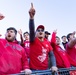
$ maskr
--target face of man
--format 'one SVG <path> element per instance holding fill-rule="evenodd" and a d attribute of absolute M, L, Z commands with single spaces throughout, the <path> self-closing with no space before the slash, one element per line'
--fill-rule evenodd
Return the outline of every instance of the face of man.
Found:
<path fill-rule="evenodd" d="M 66 36 L 62 38 L 63 42 L 66 42 L 66 38 L 67 40 Z"/>
<path fill-rule="evenodd" d="M 59 45 L 61 41 L 59 40 L 61 39 L 56 37 L 56 44 Z"/>
<path fill-rule="evenodd" d="M 13 30 L 8 30 L 6 33 L 5 37 L 8 41 L 13 42 L 15 40 L 16 36 L 15 31 Z"/>
<path fill-rule="evenodd" d="M 48 39 L 49 35 L 45 33 L 45 38 Z"/>
<path fill-rule="evenodd" d="M 44 38 L 45 34 L 43 29 L 41 28 L 39 28 L 36 32 L 36 37 L 40 38 Z"/>
<path fill-rule="evenodd" d="M 76 37 L 72 34 L 71 33 L 69 40 L 73 39 L 74 38 Z"/>
<path fill-rule="evenodd" d="M 29 40 L 29 34 L 27 33 L 25 34 L 24 35 L 25 40 Z"/>

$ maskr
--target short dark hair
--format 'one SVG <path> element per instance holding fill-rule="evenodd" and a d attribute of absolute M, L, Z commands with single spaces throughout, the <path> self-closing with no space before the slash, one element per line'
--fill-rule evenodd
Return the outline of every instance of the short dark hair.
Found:
<path fill-rule="evenodd" d="M 61 38 L 66 37 L 64 34 Z"/>
<path fill-rule="evenodd" d="M 17 34 L 17 30 L 13 27 L 10 27 L 6 29 L 8 30 L 6 31 L 10 30 L 14 30 L 15 34 Z"/>
<path fill-rule="evenodd" d="M 23 33 L 23 35 L 28 34 L 29 36 L 29 31 L 28 33 L 27 31 Z"/>
<path fill-rule="evenodd" d="M 60 39 L 57 35 L 56 38 L 59 38 Z"/>
<path fill-rule="evenodd" d="M 69 33 L 67 36 L 67 37 L 68 42 L 71 34 L 72 36 L 72 33 Z"/>

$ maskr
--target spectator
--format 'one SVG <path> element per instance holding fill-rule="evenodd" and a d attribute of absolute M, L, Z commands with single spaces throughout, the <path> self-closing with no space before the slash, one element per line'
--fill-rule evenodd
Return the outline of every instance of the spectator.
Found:
<path fill-rule="evenodd" d="M 26 55 L 23 48 L 19 45 L 15 39 L 16 39 L 17 34 L 17 30 L 13 27 L 8 27 L 10 28 L 7 28 L 5 39 L 1 39 L 0 37 L 0 75 L 5 75 L 18 73 L 22 71 L 23 71 L 27 74 L 30 74 L 31 73 L 31 69 L 30 71 L 29 67 Z"/>
<path fill-rule="evenodd" d="M 66 50 L 67 38 L 65 35 L 61 37 L 62 41 L 62 44 Z"/>
<path fill-rule="evenodd" d="M 50 43 L 49 39 L 49 35 L 52 34 L 47 31 L 45 31 L 45 37 Z M 51 67 L 50 63 L 51 63 L 50 57 L 48 57 L 48 63 L 49 69 Z"/>
<path fill-rule="evenodd" d="M 28 32 L 24 32 L 24 34 L 23 34 L 25 39 L 24 42 L 24 47 L 26 51 L 27 57 L 29 58 L 30 46 L 29 34 L 30 35 Z"/>
<path fill-rule="evenodd" d="M 59 68 L 70 68 L 72 66 L 76 66 L 76 62 L 73 61 L 71 57 L 69 57 L 69 56 L 66 52 L 66 51 L 61 48 L 60 43 L 60 39 L 57 35 L 56 37 L 57 30 L 55 30 L 52 35 L 51 42 L 51 46 L 52 44 L 54 54 L 55 54 L 57 66 Z"/>
<path fill-rule="evenodd" d="M 72 32 L 74 33 L 69 33 L 67 36 L 68 42 L 66 48 L 67 52 L 74 61 L 76 62 L 76 37 L 74 36 L 76 32 Z"/>
<path fill-rule="evenodd" d="M 35 29 L 34 26 L 34 20 L 35 10 L 33 6 L 33 4 L 31 4 L 31 8 L 29 12 L 30 18 L 29 24 L 30 36 L 30 68 L 33 70 L 47 70 L 48 68 L 48 55 L 49 53 L 52 65 L 51 70 L 53 71 L 57 71 L 57 69 L 54 55 L 52 49 L 52 47 L 51 47 L 49 42 L 46 40 L 44 35 L 45 35 L 44 29 L 45 31 L 45 29 L 43 25 L 39 25 L 36 30 L 36 33 L 34 29 Z"/>
<path fill-rule="evenodd" d="M 29 58 L 30 47 L 29 34 L 28 32 L 24 32 L 22 37 L 22 32 L 21 28 L 18 32 L 20 35 L 21 42 L 21 46 L 24 48 L 28 58 Z M 24 36 L 24 40 L 23 38 Z"/>
<path fill-rule="evenodd" d="M 45 31 L 45 37 L 47 40 L 50 34 L 48 31 Z"/>

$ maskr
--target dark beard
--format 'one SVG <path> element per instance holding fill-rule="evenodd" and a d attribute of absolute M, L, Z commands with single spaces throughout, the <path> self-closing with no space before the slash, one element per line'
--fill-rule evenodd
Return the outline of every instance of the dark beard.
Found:
<path fill-rule="evenodd" d="M 8 38 L 4 38 L 9 42 L 13 42 L 15 39 L 14 37 L 12 40 L 6 39 Z"/>

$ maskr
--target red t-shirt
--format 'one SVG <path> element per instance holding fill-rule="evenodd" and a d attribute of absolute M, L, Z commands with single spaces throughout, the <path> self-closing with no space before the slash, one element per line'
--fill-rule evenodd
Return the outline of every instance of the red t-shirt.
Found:
<path fill-rule="evenodd" d="M 28 58 L 29 58 L 30 46 L 30 42 L 28 41 L 24 41 L 24 48 Z"/>
<path fill-rule="evenodd" d="M 34 41 L 30 43 L 30 67 L 31 69 L 40 70 L 46 70 L 48 67 L 48 54 L 52 49 L 52 47 L 51 47 L 49 42 L 48 42 L 45 38 L 43 42 L 41 41 L 37 38 L 36 37 Z"/>
<path fill-rule="evenodd" d="M 8 41 L 4 39 L 0 39 L 0 73 L 1 75 L 8 74 L 12 74 L 17 73 L 24 69 L 29 68 L 28 63 L 27 57 L 23 48 L 15 42 L 8 42 Z"/>
<path fill-rule="evenodd" d="M 66 49 L 66 50 L 69 55 L 69 57 L 70 55 L 72 59 L 76 62 L 76 45 L 72 48 L 69 47 L 67 42 Z"/>

